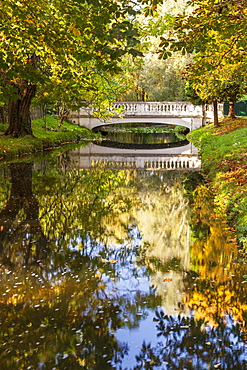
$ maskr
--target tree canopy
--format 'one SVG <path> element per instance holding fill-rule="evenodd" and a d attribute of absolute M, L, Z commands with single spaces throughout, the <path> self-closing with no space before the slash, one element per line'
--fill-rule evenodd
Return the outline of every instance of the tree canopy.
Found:
<path fill-rule="evenodd" d="M 192 0 L 187 3 L 195 8 L 192 13 L 185 13 L 177 15 L 174 19 L 170 20 L 171 27 L 170 32 L 168 37 L 163 37 L 161 44 L 161 55 L 166 58 L 171 52 L 180 50 L 184 53 L 188 52 L 193 54 L 194 60 L 188 67 L 185 73 L 185 77 L 191 84 L 201 99 L 213 101 L 227 99 L 234 101 L 246 90 L 247 83 L 245 71 L 247 59 L 246 56 L 246 33 L 247 29 L 246 18 L 247 9 L 245 0 L 234 1 L 224 0 L 219 1 L 213 0 Z"/>
<path fill-rule="evenodd" d="M 138 31 L 134 22 L 136 15 L 141 9 L 131 1 L 120 2 L 116 0 L 96 0 L 92 1 L 82 0 L 55 0 L 50 2 L 45 0 L 27 1 L 6 0 L 0 4 L 0 37 L 1 41 L 0 60 L 0 83 L 1 87 L 0 102 L 10 104 L 9 128 L 6 133 L 15 135 L 32 134 L 29 110 L 30 104 L 35 94 L 39 93 L 39 99 L 45 99 L 62 100 L 70 107 L 82 105 L 86 101 L 102 106 L 115 98 L 114 91 L 114 77 L 120 70 L 120 62 L 123 55 L 129 53 L 135 57 L 138 53 Z M 142 2 L 155 5 L 155 0 L 147 1 Z"/>
<path fill-rule="evenodd" d="M 203 101 L 215 101 L 225 99 L 235 102 L 246 90 L 247 82 L 245 77 L 246 63 L 246 0 L 203 0 L 177 1 L 175 5 L 173 1 L 149 0 L 127 1 L 109 0 L 55 0 L 50 2 L 46 0 L 24 1 L 5 0 L 0 6 L 0 104 L 9 104 L 9 126 L 6 133 L 16 136 L 32 134 L 30 115 L 30 106 L 35 95 L 40 103 L 52 102 L 60 104 L 64 107 L 74 109 L 86 104 L 92 103 L 98 108 L 108 108 L 110 103 L 120 96 L 126 86 L 126 78 L 131 82 L 131 73 L 121 74 L 122 59 L 127 54 L 134 58 L 141 54 L 140 42 L 148 40 L 150 46 L 155 38 L 160 38 L 160 58 L 171 57 L 176 50 L 194 57 L 183 76 Z M 145 70 L 148 64 L 140 65 L 141 69 L 137 71 L 137 86 L 141 92 L 146 90 L 147 98 L 165 99 L 159 74 L 167 76 L 164 80 L 165 88 L 169 85 L 171 79 L 181 84 L 180 70 L 175 68 L 173 62 L 172 69 L 165 64 L 151 67 Z M 183 84 L 181 89 L 173 95 L 179 99 L 183 94 Z M 158 81 L 148 78 L 151 73 L 157 75 Z M 136 20 L 139 14 L 143 14 L 141 25 Z M 152 90 L 157 90 L 157 94 L 151 94 Z M 131 67 L 128 63 L 127 69 Z"/>

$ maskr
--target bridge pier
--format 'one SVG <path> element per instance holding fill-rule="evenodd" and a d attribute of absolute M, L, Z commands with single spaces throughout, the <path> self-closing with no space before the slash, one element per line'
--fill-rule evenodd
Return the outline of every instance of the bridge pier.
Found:
<path fill-rule="evenodd" d="M 202 117 L 198 118 L 191 118 L 191 126 L 190 131 L 196 130 L 197 129 L 205 125 L 204 120 L 204 118 Z"/>

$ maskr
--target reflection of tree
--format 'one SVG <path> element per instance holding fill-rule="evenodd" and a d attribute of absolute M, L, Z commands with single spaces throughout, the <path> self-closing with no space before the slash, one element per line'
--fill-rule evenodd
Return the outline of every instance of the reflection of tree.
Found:
<path fill-rule="evenodd" d="M 117 215 L 130 207 L 130 200 L 121 192 L 115 190 L 127 181 L 124 173 L 113 173 L 102 168 L 98 168 L 93 171 L 73 171 L 63 172 L 54 166 L 48 170 L 45 177 L 40 172 L 34 172 L 33 181 L 31 175 L 31 166 L 19 167 L 18 187 L 15 182 L 16 174 L 13 166 L 11 201 L 15 206 L 6 206 L 6 213 L 11 215 L 7 220 L 7 226 L 11 231 L 8 236 L 15 247 L 11 256 L 16 258 L 24 268 L 14 271 L 11 265 L 2 265 L 0 291 L 1 295 L 0 306 L 1 321 L 0 332 L 1 341 L 4 345 L 0 351 L 0 361 L 4 369 L 18 370 L 32 368 L 48 369 L 58 368 L 85 369 L 111 369 L 111 364 L 121 363 L 127 348 L 119 344 L 115 337 L 115 331 L 121 327 L 137 327 L 141 317 L 136 314 L 147 307 L 155 307 L 159 302 L 153 290 L 145 293 L 137 291 L 133 293 L 127 290 L 123 292 L 117 287 L 117 281 L 125 279 L 119 275 L 117 263 L 105 263 L 104 259 L 114 258 L 127 267 L 131 254 L 136 252 L 128 243 L 116 252 L 105 244 L 109 230 L 103 227 L 102 219 L 117 219 Z M 35 254 L 38 237 L 44 232 L 50 252 L 37 265 L 25 263 L 33 261 L 26 259 L 26 243 L 31 240 L 31 252 Z M 141 275 L 134 264 L 128 271 L 130 278 L 137 279 Z M 131 229 L 123 225 L 128 240 L 132 240 Z M 6 246 L 2 254 L 9 255 Z"/>
<path fill-rule="evenodd" d="M 31 178 L 31 167 L 20 165 L 19 179 L 20 190 L 14 183 L 17 172 L 12 174 L 12 190 L 10 196 L 14 197 L 2 212 L 2 231 L 12 230 L 4 239 L 2 256 L 6 259 L 11 254 L 11 262 L 21 261 L 27 268 L 13 269 L 10 264 L 1 266 L 0 305 L 1 322 L 0 331 L 1 341 L 6 344 L 0 349 L 0 361 L 4 369 L 18 370 L 31 368 L 50 369 L 110 369 L 115 365 L 121 367 L 122 359 L 129 349 L 116 340 L 115 331 L 121 328 L 138 328 L 141 318 L 140 311 L 143 319 L 149 310 L 162 304 L 171 291 L 181 304 L 182 291 L 184 296 L 183 305 L 193 312 L 195 318 L 170 318 L 157 312 L 159 336 L 168 342 L 155 346 L 145 345 L 136 365 L 136 369 L 162 368 L 164 362 L 170 363 L 170 368 L 193 368 L 186 357 L 204 364 L 204 346 L 208 356 L 217 338 L 226 344 L 227 351 L 232 339 L 244 340 L 238 326 L 230 322 L 230 317 L 243 321 L 246 315 L 246 299 L 245 284 L 238 284 L 241 267 L 232 263 L 232 257 L 236 255 L 236 245 L 226 241 L 226 229 L 217 219 L 212 223 L 210 219 L 214 214 L 206 202 L 208 193 L 201 191 L 195 203 L 192 252 L 191 256 L 193 264 L 190 272 L 187 258 L 188 238 L 187 202 L 183 198 L 182 175 L 158 173 L 112 171 L 99 167 L 92 170 L 62 170 L 54 165 L 45 169 L 45 174 L 41 171 L 33 171 L 33 182 Z M 37 259 L 38 241 L 43 234 L 46 240 L 45 251 L 49 250 L 37 265 L 25 263 Z M 139 279 L 148 278 L 162 293 L 163 301 L 154 289 L 142 291 L 138 284 Z M 233 357 L 235 365 L 242 362 L 241 355 L 237 356 L 238 348 L 233 345 L 229 356 Z M 165 277 L 173 277 L 170 283 L 163 282 Z M 222 359 L 216 355 L 214 364 Z M 32 259 L 28 254 L 29 240 Z M 207 321 L 214 325 L 206 326 Z M 151 222 L 153 215 L 155 222 Z"/>
<path fill-rule="evenodd" d="M 135 213 L 142 237 L 140 250 L 141 252 L 137 261 L 139 266 L 145 265 L 148 273 L 151 277 L 152 284 L 157 288 L 157 292 L 162 298 L 162 302 L 171 313 L 175 309 L 184 310 L 181 304 L 182 298 L 182 293 L 184 289 L 183 278 L 185 275 L 185 271 L 189 270 L 190 224 L 189 226 L 188 203 L 184 196 L 183 181 L 186 177 L 188 173 L 181 171 L 170 171 L 162 172 L 138 173 L 135 180 L 136 191 L 141 205 L 135 206 Z M 170 278 L 170 283 L 164 283 L 164 278 Z"/>
<path fill-rule="evenodd" d="M 79 369 L 111 369 L 110 363 L 115 364 L 120 363 L 127 349 L 125 345 L 120 345 L 115 338 L 115 331 L 121 327 L 137 325 L 139 318 L 136 312 L 147 307 L 153 307 L 157 304 L 154 291 L 133 296 L 123 296 L 115 289 L 106 291 L 106 284 L 101 273 L 95 273 L 94 262 L 77 253 L 65 261 L 66 271 L 44 284 L 37 274 L 29 270 L 8 274 L 8 282 L 4 281 L 4 272 L 2 276 L 0 309 L 1 317 L 0 335 L 2 346 L 0 352 L 0 362 L 4 369 L 9 370 L 36 368 L 38 363 L 43 363 L 42 369 L 64 368 Z M 98 268 L 102 271 L 103 263 L 98 262 Z"/>
<path fill-rule="evenodd" d="M 217 368 L 239 370 L 247 368 L 246 332 L 245 327 L 247 316 L 247 308 L 246 301 L 247 297 L 246 286 L 242 282 L 242 276 L 245 272 L 245 267 L 239 264 L 237 259 L 238 253 L 235 241 L 225 222 L 224 218 L 215 212 L 212 194 L 206 186 L 197 186 L 193 196 L 192 209 L 192 218 L 193 242 L 191 248 L 191 270 L 183 275 L 184 289 L 184 295 L 183 302 L 192 315 L 188 317 L 166 315 L 162 312 L 157 312 L 155 318 L 157 322 L 158 336 L 160 340 L 159 344 L 155 345 L 143 343 L 142 350 L 136 358 L 137 363 L 133 370 L 146 369 L 196 369 L 200 370 Z"/>
<path fill-rule="evenodd" d="M 141 241 L 144 256 L 148 252 L 147 264 L 155 263 L 160 268 L 167 271 L 170 267 L 167 265 L 183 260 L 183 264 L 188 264 L 183 259 L 186 258 L 189 245 L 189 222 L 188 217 L 187 202 L 183 195 L 183 188 L 181 183 L 185 175 L 182 171 L 162 172 L 146 172 L 137 171 L 129 180 L 129 186 L 132 192 L 129 196 L 130 205 L 129 209 L 118 214 L 111 224 L 107 218 L 108 224 L 104 223 L 114 237 L 113 228 L 117 226 L 121 231 L 121 225 L 128 224 L 135 224 L 141 235 Z M 123 234 L 118 237 L 123 240 L 126 235 Z M 116 194 L 123 190 L 118 188 L 115 193 Z M 112 238 L 113 243 L 119 242 Z"/>
<path fill-rule="evenodd" d="M 39 205 L 37 200 L 32 191 L 32 163 L 16 163 L 9 166 L 11 177 L 11 189 L 10 194 L 3 209 L 0 211 L 0 252 L 2 259 L 2 263 L 12 266 L 22 259 L 22 263 L 26 265 L 38 260 L 42 260 L 45 258 L 47 251 L 46 247 L 47 241 L 40 224 L 39 219 Z"/>
<path fill-rule="evenodd" d="M 244 344 L 244 338 L 238 324 L 232 322 L 229 317 L 219 318 L 216 326 L 210 326 L 203 320 L 196 320 L 192 317 L 174 317 L 165 315 L 163 311 L 157 312 L 154 320 L 157 322 L 158 337 L 160 337 L 160 342 L 154 347 L 149 344 L 143 343 L 140 354 L 136 356 L 137 364 L 133 370 L 139 370 L 143 369 L 150 370 L 158 368 L 176 370 L 174 369 L 202 370 L 218 368 L 221 369 L 231 369 L 238 370 L 245 369 L 247 365 L 247 350 Z"/>
<path fill-rule="evenodd" d="M 105 217 L 114 218 L 115 216 L 128 208 L 128 199 L 124 199 L 122 194 L 116 194 L 116 189 L 126 180 L 124 174 L 120 171 L 115 173 L 102 167 L 98 167 L 91 170 L 73 170 L 63 173 L 53 170 L 44 179 L 37 177 L 36 191 L 40 194 L 40 216 L 50 239 L 55 239 L 59 235 L 60 242 L 66 238 L 65 234 L 72 235 L 72 239 L 80 234 L 82 239 L 87 238 L 89 234 L 92 239 L 102 238 L 106 231 L 102 227 L 102 221 Z"/>
<path fill-rule="evenodd" d="M 191 248 L 192 262 L 192 268 L 196 273 L 192 279 L 189 275 L 185 280 L 185 284 L 189 288 L 184 298 L 184 302 L 188 308 L 195 311 L 195 318 L 202 319 L 211 322 L 214 326 L 220 316 L 221 319 L 225 315 L 231 315 L 236 320 L 245 321 L 247 317 L 247 304 L 246 306 L 247 293 L 245 285 L 240 283 L 243 281 L 242 276 L 245 272 L 245 267 L 236 263 L 238 254 L 237 246 L 232 234 L 227 226 L 224 218 L 215 211 L 213 199 L 211 192 L 206 186 L 198 186 L 194 195 L 193 216 L 192 218 L 193 224 L 192 228 L 194 241 Z"/>
<path fill-rule="evenodd" d="M 177 260 L 182 260 L 184 264 L 188 266 L 188 262 L 183 260 L 186 258 L 189 245 L 189 220 L 188 215 L 187 202 L 184 196 L 181 182 L 183 178 L 182 172 L 174 181 L 172 185 L 168 183 L 167 179 L 163 179 L 161 186 L 156 190 L 153 186 L 145 189 L 139 194 L 144 205 L 142 208 L 137 210 L 137 216 L 143 237 L 143 241 L 150 244 L 150 249 L 148 252 L 149 259 L 160 259 L 162 262 L 177 258 Z M 153 175 L 153 180 L 155 183 L 156 179 Z"/>

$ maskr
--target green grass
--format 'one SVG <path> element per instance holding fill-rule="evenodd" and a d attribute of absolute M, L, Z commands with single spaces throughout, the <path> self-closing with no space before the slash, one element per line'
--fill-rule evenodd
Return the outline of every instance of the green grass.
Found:
<path fill-rule="evenodd" d="M 18 138 L 14 138 L 10 136 L 5 136 L 4 133 L 7 128 L 7 125 L 0 124 L 0 160 L 3 160 L 32 154 L 46 150 L 51 149 L 70 143 L 74 143 L 85 140 L 93 140 L 99 137 L 98 135 L 94 134 L 89 130 L 64 121 L 61 127 L 58 126 L 58 118 L 46 115 L 45 120 L 43 118 L 34 120 L 32 121 L 33 137 L 29 136 Z"/>
<path fill-rule="evenodd" d="M 225 118 L 218 129 L 210 125 L 194 131 L 188 135 L 189 139 L 199 148 L 204 172 L 209 180 L 215 194 L 215 203 L 221 211 L 227 214 L 229 224 L 235 228 L 238 240 L 244 247 L 247 251 L 247 120 L 242 118 L 231 120 Z"/>

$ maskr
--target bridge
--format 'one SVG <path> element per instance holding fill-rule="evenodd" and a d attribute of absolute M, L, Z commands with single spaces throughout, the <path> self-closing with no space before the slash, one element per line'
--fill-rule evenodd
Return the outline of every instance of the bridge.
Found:
<path fill-rule="evenodd" d="M 91 108 L 81 108 L 75 112 L 70 112 L 68 119 L 75 124 L 85 127 L 91 130 L 103 125 L 122 123 L 153 123 L 179 125 L 189 128 L 192 131 L 208 123 L 213 122 L 213 107 L 209 104 L 202 106 L 196 106 L 189 102 L 116 102 L 111 111 L 113 114 L 112 118 L 105 120 L 93 116 L 95 111 Z M 223 104 L 219 104 L 219 115 L 223 115 Z"/>
<path fill-rule="evenodd" d="M 71 151 L 69 155 L 71 163 L 75 167 L 79 169 L 90 168 L 101 165 L 111 169 L 134 169 L 157 170 L 199 170 L 201 167 L 201 161 L 198 157 L 198 150 L 190 143 L 176 148 L 156 149 L 148 150 L 144 149 L 140 150 L 111 148 L 89 143 L 88 146 L 79 148 Z"/>

